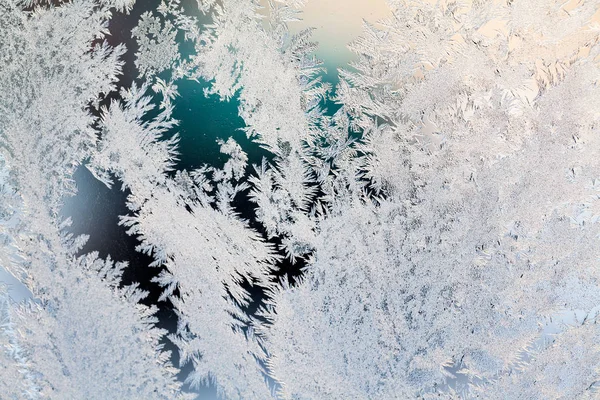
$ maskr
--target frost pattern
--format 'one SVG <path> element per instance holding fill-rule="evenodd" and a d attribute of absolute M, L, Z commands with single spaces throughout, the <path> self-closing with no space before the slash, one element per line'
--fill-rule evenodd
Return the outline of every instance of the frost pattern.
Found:
<path fill-rule="evenodd" d="M 132 31 L 132 36 L 138 39 L 137 41 L 140 48 L 137 53 L 136 65 L 141 76 L 151 77 L 171 68 L 179 59 L 179 51 L 175 39 L 177 32 L 168 20 L 162 27 L 160 19 L 152 16 L 150 12 L 146 12 L 141 17 L 138 25 Z"/>
<path fill-rule="evenodd" d="M 261 10 L 258 1 L 230 0 L 196 2 L 213 21 L 204 27 L 185 13 L 179 0 L 163 1 L 155 12 L 144 13 L 133 33 L 140 47 L 135 62 L 144 85 L 127 89 L 95 118 L 89 109 L 114 90 L 124 49 L 103 43 L 112 10 L 129 10 L 133 1 L 83 1 L 45 7 L 43 0 L 0 4 L 1 63 L 0 126 L 1 263 L 30 286 L 38 301 L 18 308 L 0 300 L 2 380 L 10 383 L 11 396 L 80 398 L 174 398 L 182 394 L 159 340 L 165 333 L 154 328 L 154 310 L 138 304 L 144 294 L 133 287 L 120 288 L 121 263 L 98 259 L 97 254 L 75 255 L 86 240 L 63 233 L 70 222 L 57 218 L 63 196 L 74 192 L 72 171 L 87 158 L 93 175 L 110 186 L 115 176 L 128 191 L 129 214 L 120 220 L 140 241 L 138 248 L 168 270 L 155 278 L 180 317 L 177 333 L 170 338 L 179 348 L 182 362 L 194 365 L 187 382 L 197 385 L 213 381 L 224 399 L 264 399 L 273 396 L 266 376 L 276 380 L 276 397 L 285 399 L 410 398 L 594 398 L 598 391 L 597 323 L 600 202 L 598 61 L 600 57 L 598 7 L 593 1 L 514 0 L 469 2 L 388 0 L 394 17 L 375 26 L 366 24 L 363 36 L 350 45 L 359 59 L 342 74 L 334 98 L 343 107 L 331 117 L 320 107 L 332 89 L 319 80 L 320 62 L 311 56 L 310 30 L 291 36 L 287 25 L 297 20 L 304 1 L 270 1 L 268 10 Z M 238 99 L 247 135 L 274 156 L 250 170 L 245 152 L 232 138 L 219 143 L 228 160 L 222 168 L 206 166 L 194 171 L 176 171 L 177 135 L 167 136 L 177 123 L 170 118 L 180 78 L 210 81 L 206 94 Z M 534 348 L 548 321 L 564 311 L 584 313 L 584 321 L 561 331 L 552 343 Z M 278 249 L 293 263 L 302 258 L 307 266 L 299 282 L 272 282 L 273 269 L 279 259 Z M 233 200 L 248 190 L 268 242 L 237 215 Z M 245 311 L 252 299 L 245 287 L 259 285 L 268 295 L 266 307 L 253 319 Z M 179 34 L 194 45 L 194 54 L 181 56 L 176 40 Z M 467 379 L 468 391 L 461 393 L 448 386 L 457 374 Z M 150 86 L 160 98 L 158 113 L 145 93 Z M 105 349 L 122 354 L 117 361 Z M 20 7 L 36 6 L 30 15 Z"/>
<path fill-rule="evenodd" d="M 28 360 L 24 357 L 23 352 L 17 338 L 17 333 L 11 312 L 11 307 L 8 295 L 4 288 L 0 288 L 0 378 L 0 389 L 4 399 L 11 400 L 15 400 L 23 398 L 29 399 L 38 397 L 39 391 L 31 372 L 28 367 Z"/>
<path fill-rule="evenodd" d="M 595 215 L 595 182 L 600 172 L 597 161 L 598 79 L 598 28 L 589 22 L 598 7 L 592 1 L 570 6 L 569 12 L 552 2 L 475 2 L 471 4 L 390 1 L 395 17 L 382 23 L 383 28 L 366 25 L 364 36 L 351 45 L 359 57 L 352 71 L 344 71 L 337 95 L 354 128 L 363 138 L 356 146 L 360 156 L 344 164 L 346 172 L 331 183 L 338 195 L 321 223 L 305 280 L 296 287 L 284 287 L 275 293 L 264 331 L 271 354 L 269 365 L 274 377 L 282 383 L 282 398 L 408 398 L 427 396 L 443 388 L 451 368 L 460 364 L 471 383 L 487 381 L 481 392 L 503 399 L 502 390 L 486 391 L 511 372 L 520 350 L 539 336 L 541 322 L 561 310 L 592 310 L 600 299 L 597 270 L 599 229 Z M 515 398 L 573 398 L 573 394 L 593 396 L 588 386 L 597 379 L 597 370 L 581 376 L 588 388 L 573 375 L 561 384 L 551 372 L 566 358 L 535 358 L 551 365 L 542 367 L 549 386 L 534 397 L 522 386 L 511 387 Z M 363 189 L 353 190 L 358 175 L 378 197 L 365 196 Z M 544 10 L 533 14 L 520 8 L 533 6 Z M 564 332 L 565 339 L 577 331 Z M 589 325 L 592 336 L 597 325 Z"/>
<path fill-rule="evenodd" d="M 142 306 L 139 302 L 145 295 L 134 286 L 121 287 L 120 276 L 125 264 L 99 259 L 95 253 L 75 257 L 87 239 L 84 235 L 76 238 L 64 232 L 71 220 L 61 220 L 58 215 L 63 197 L 74 192 L 73 171 L 95 148 L 96 134 L 89 106 L 114 89 L 115 78 L 120 72 L 123 47 L 111 48 L 104 40 L 113 2 L 80 1 L 55 7 L 37 7 L 32 13 L 23 11 L 20 2 L 7 1 L 0 4 L 0 27 L 2 54 L 0 61 L 0 78 L 3 88 L 0 98 L 1 200 L 2 266 L 24 281 L 35 297 L 35 301 L 28 305 L 6 307 L 4 296 L 2 302 L 2 358 L 11 357 L 3 367 L 0 381 L 11 387 L 10 396 L 20 398 L 84 398 L 93 399 L 120 398 L 161 399 L 179 398 L 181 384 L 174 379 L 176 372 L 159 342 L 164 332 L 154 327 L 156 309 Z M 16 367 L 22 374 L 13 374 Z"/>
<path fill-rule="evenodd" d="M 552 343 L 538 353 L 534 352 L 532 361 L 527 363 L 511 374 L 503 376 L 491 386 L 483 386 L 476 388 L 476 392 L 489 398 L 542 399 L 552 398 L 561 399 L 592 399 L 598 397 L 598 365 L 600 365 L 600 353 L 598 347 L 598 334 L 597 321 L 594 317 L 580 326 L 572 327 L 555 337 Z"/>
<path fill-rule="evenodd" d="M 195 368 L 187 380 L 195 386 L 212 381 L 225 398 L 261 399 L 271 397 L 265 378 L 266 374 L 257 361 L 267 357 L 248 327 L 249 320 L 241 308 L 247 306 L 251 299 L 249 293 L 240 286 L 244 282 L 269 288 L 268 274 L 275 257 L 271 248 L 236 215 L 231 206 L 234 196 L 245 187 L 235 183 L 245 169 L 246 156 L 232 139 L 222 143 L 222 152 L 231 156 L 222 170 L 206 167 L 196 171 L 177 171 L 173 177 L 166 174 L 172 170 L 176 151 L 177 135 L 166 141 L 160 138 L 174 123 L 166 109 L 153 121 L 143 122 L 141 117 L 152 108 L 149 97 L 143 97 L 147 87 L 133 88 L 124 94 L 125 104 L 113 102 L 108 110 L 104 110 L 102 119 L 103 141 L 89 168 L 98 176 L 113 172 L 131 193 L 127 205 L 133 214 L 121 217 L 121 224 L 129 228 L 128 233 L 139 237 L 141 243 L 137 249 L 154 257 L 153 266 L 165 265 L 168 271 L 160 274 L 156 281 L 166 288 L 161 299 L 169 299 L 179 315 L 177 335 L 171 338 L 179 347 L 182 363 L 192 362 Z"/>

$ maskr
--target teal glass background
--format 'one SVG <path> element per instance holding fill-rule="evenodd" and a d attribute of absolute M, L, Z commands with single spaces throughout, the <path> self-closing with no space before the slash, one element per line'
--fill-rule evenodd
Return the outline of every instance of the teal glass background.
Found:
<path fill-rule="evenodd" d="M 147 267 L 153 261 L 150 257 L 135 251 L 138 240 L 126 234 L 125 229 L 118 225 L 119 217 L 128 213 L 125 203 L 128 192 L 122 192 L 118 180 L 111 190 L 95 179 L 85 167 L 79 167 L 75 176 L 78 189 L 77 195 L 66 200 L 62 215 L 73 217 L 71 231 L 76 234 L 86 234 L 91 237 L 82 252 L 98 251 L 101 257 L 111 256 L 115 261 L 127 261 L 129 265 L 123 276 L 123 284 L 136 283 L 150 294 L 143 303 L 158 305 L 159 327 L 175 333 L 177 318 L 168 302 L 157 302 L 162 289 L 150 280 L 159 274 L 160 268 Z M 224 102 L 216 96 L 205 97 L 204 92 L 208 82 L 177 81 L 179 96 L 175 99 L 173 117 L 180 122 L 171 134 L 178 132 L 180 136 L 178 169 L 192 170 L 206 164 L 220 168 L 226 160 L 220 152 L 217 140 L 232 137 L 239 143 L 248 155 L 250 164 L 259 164 L 263 157 L 269 158 L 269 154 L 247 138 L 242 130 L 244 123 L 238 113 L 239 102 L 236 97 Z M 131 31 L 143 12 L 154 10 L 160 4 L 158 0 L 139 1 L 129 15 L 118 14 L 112 20 L 110 26 L 111 35 L 108 39 L 111 44 L 125 43 L 128 51 L 125 57 L 125 66 L 119 83 L 120 87 L 129 87 L 134 82 L 140 83 L 134 63 L 135 42 L 131 37 Z M 316 54 L 323 62 L 327 71 L 322 74 L 322 79 L 335 87 L 337 80 L 337 68 L 346 66 L 354 57 L 344 44 L 348 34 L 340 35 L 345 41 L 330 40 L 324 45 L 320 46 Z M 243 192 L 236 204 L 243 217 L 250 220 L 253 215 L 254 205 L 245 199 Z M 207 23 L 209 18 L 198 13 L 195 0 L 186 0 L 181 2 L 187 11 L 198 17 L 201 23 Z M 213 387 L 207 386 L 196 391 L 202 399 L 216 399 L 216 392 Z M 178 356 L 175 347 L 165 339 L 165 348 L 173 352 L 173 364 L 178 366 Z M 283 263 L 280 267 L 298 275 L 301 266 Z M 312 23 L 309 19 L 291 27 L 292 32 L 297 32 Z M 330 115 L 340 107 L 329 100 L 325 105 Z M 180 373 L 180 378 L 184 380 L 192 367 L 188 363 Z M 189 44 L 179 40 L 183 55 L 190 50 Z M 257 302 L 261 299 L 261 291 L 252 292 Z M 316 27 L 324 21 L 313 21 Z M 252 224 L 256 228 L 261 229 L 257 224 Z M 251 173 L 250 166 L 246 172 Z"/>

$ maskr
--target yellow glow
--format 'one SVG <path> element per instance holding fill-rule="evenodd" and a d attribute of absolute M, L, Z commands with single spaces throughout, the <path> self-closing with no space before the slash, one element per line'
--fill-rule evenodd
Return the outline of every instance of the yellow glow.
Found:
<path fill-rule="evenodd" d="M 363 20 L 373 23 L 385 18 L 391 17 L 391 11 L 384 0 L 309 0 L 303 10 L 303 20 L 296 29 L 303 29 L 307 27 L 315 27 L 314 38 L 320 45 L 316 55 L 320 58 L 341 61 L 347 61 L 353 58 L 352 53 L 346 48 L 347 44 L 360 36 L 363 31 Z"/>
<path fill-rule="evenodd" d="M 291 32 L 297 32 L 310 27 L 315 28 L 313 39 L 320 44 L 316 53 L 317 57 L 329 63 L 342 64 L 354 58 L 352 53 L 346 48 L 347 44 L 360 36 L 363 31 L 363 20 L 373 23 L 383 19 L 391 17 L 391 11 L 384 0 L 308 0 L 302 11 L 301 17 L 302 21 L 289 24 Z M 266 0 L 260 2 L 266 4 Z"/>

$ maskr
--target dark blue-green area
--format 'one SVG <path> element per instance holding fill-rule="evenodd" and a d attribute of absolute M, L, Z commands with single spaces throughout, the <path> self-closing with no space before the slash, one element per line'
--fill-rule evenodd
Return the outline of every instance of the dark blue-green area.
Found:
<path fill-rule="evenodd" d="M 119 216 L 129 214 L 125 204 L 128 193 L 121 191 L 119 181 L 110 189 L 95 179 L 85 167 L 80 167 L 74 176 L 78 187 L 78 194 L 66 201 L 63 214 L 73 218 L 72 233 L 87 234 L 91 237 L 82 252 L 98 251 L 101 257 L 109 256 L 115 261 L 127 261 L 129 265 L 124 272 L 123 284 L 139 283 L 139 287 L 149 293 L 144 303 L 148 305 L 158 305 L 159 327 L 175 333 L 177 318 L 169 302 L 157 302 L 162 290 L 158 284 L 150 282 L 162 269 L 148 267 L 153 259 L 134 250 L 139 243 L 136 238 L 128 235 L 125 228 L 118 225 Z M 249 164 L 259 164 L 263 157 L 269 158 L 269 153 L 247 138 L 242 130 L 244 123 L 238 113 L 239 102 L 236 97 L 224 102 L 216 96 L 205 97 L 204 90 L 210 84 L 191 81 L 179 81 L 178 86 L 179 96 L 175 99 L 173 117 L 180 122 L 171 134 L 178 132 L 180 136 L 178 169 L 192 170 L 206 164 L 220 168 L 227 159 L 220 152 L 217 140 L 232 137 L 240 144 L 249 157 Z M 120 87 L 129 87 L 135 82 L 140 85 L 134 63 L 136 43 L 131 37 L 131 30 L 144 12 L 156 9 L 161 0 L 139 1 L 129 14 L 116 14 L 109 25 L 111 36 L 107 39 L 111 45 L 125 43 L 128 50 L 125 56 L 123 74 L 119 82 Z M 252 221 L 254 206 L 242 193 L 235 204 L 241 215 L 260 231 L 260 226 Z M 197 391 L 203 399 L 217 398 L 214 387 L 207 386 Z M 337 72 L 330 67 L 328 73 L 323 75 L 324 82 L 337 84 Z M 165 339 L 165 348 L 173 352 L 173 364 L 178 367 L 178 355 L 175 346 Z M 196 0 L 186 0 L 181 3 L 190 14 L 197 10 Z M 192 368 L 190 363 L 181 370 L 180 379 L 184 380 Z M 325 105 L 330 115 L 340 107 L 328 101 Z M 290 264 L 280 265 L 281 270 L 299 268 Z M 118 99 L 118 93 L 113 93 L 105 102 L 105 106 L 113 99 Z M 195 12 L 201 22 L 208 22 L 208 18 Z M 260 302 L 261 291 L 253 292 L 253 296 Z M 185 53 L 189 46 L 181 40 Z"/>
<path fill-rule="evenodd" d="M 221 154 L 217 140 L 232 137 L 236 140 L 248 155 L 250 164 L 259 164 L 263 157 L 270 158 L 269 153 L 247 138 L 245 134 L 241 129 L 245 126 L 243 120 L 238 114 L 239 101 L 235 97 L 228 101 L 222 101 L 214 95 L 207 98 L 204 94 L 204 89 L 209 87 L 208 83 L 200 83 L 188 80 L 178 83 L 179 96 L 174 101 L 175 105 L 173 116 L 179 122 L 176 129 L 180 136 L 179 149 L 180 153 L 179 158 L 178 168 L 190 170 L 197 168 L 204 164 L 209 164 L 215 166 L 222 166 L 228 159 Z"/>

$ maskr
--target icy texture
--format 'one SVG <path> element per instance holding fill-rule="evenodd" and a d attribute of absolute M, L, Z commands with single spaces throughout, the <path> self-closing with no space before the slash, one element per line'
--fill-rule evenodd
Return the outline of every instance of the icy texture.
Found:
<path fill-rule="evenodd" d="M 120 288 L 120 277 L 124 264 L 100 259 L 94 254 L 75 256 L 86 240 L 86 236 L 74 237 L 63 232 L 71 221 L 61 221 L 58 216 L 63 197 L 75 191 L 71 177 L 76 167 L 95 147 L 96 133 L 92 125 L 95 119 L 87 107 L 112 90 L 121 66 L 119 59 L 124 48 L 110 48 L 103 40 L 112 3 L 81 1 L 54 7 L 39 7 L 32 13 L 24 12 L 18 2 L 6 1 L 0 5 L 0 40 L 2 51 L 0 58 L 0 148 L 2 152 L 0 178 L 2 265 L 24 281 L 35 297 L 35 302 L 8 310 L 3 299 L 1 336 L 9 340 L 2 353 L 13 357 L 13 364 L 4 364 L 0 381 L 12 388 L 10 396 L 18 398 L 75 398 L 98 399 L 117 398 L 162 399 L 179 397 L 180 385 L 159 340 L 165 333 L 155 327 L 154 309 L 138 304 L 145 295 L 134 286 Z M 14 375 L 15 368 L 23 372 Z"/>
<path fill-rule="evenodd" d="M 143 295 L 134 287 L 119 287 L 123 264 L 91 254 L 76 256 L 86 239 L 64 234 L 68 222 L 57 217 L 64 196 L 74 192 L 72 172 L 84 159 L 97 178 L 110 186 L 115 178 L 128 190 L 129 213 L 120 220 L 141 241 L 137 249 L 154 257 L 152 265 L 167 267 L 156 279 L 179 316 L 178 332 L 170 338 L 178 346 L 182 362 L 194 365 L 187 381 L 195 385 L 212 381 L 224 399 L 265 399 L 274 395 L 282 399 L 459 398 L 596 398 L 599 362 L 597 312 L 600 302 L 600 236 L 599 27 L 600 12 L 595 1 L 513 0 L 432 1 L 388 0 L 394 17 L 375 26 L 366 24 L 363 36 L 350 45 L 358 60 L 342 74 L 334 98 L 343 107 L 331 117 L 320 108 L 332 88 L 319 80 L 320 63 L 311 56 L 310 30 L 291 36 L 287 26 L 299 18 L 303 0 L 271 1 L 267 10 L 250 0 L 198 0 L 198 9 L 212 20 L 203 27 L 174 0 L 143 14 L 133 34 L 140 47 L 134 61 L 144 85 L 127 88 L 95 118 L 89 108 L 114 91 L 124 49 L 103 43 L 112 10 L 128 10 L 134 2 L 89 0 L 48 7 L 43 1 L 5 2 L 0 6 L 0 147 L 0 263 L 29 286 L 37 301 L 19 307 L 0 300 L 2 383 L 10 382 L 9 397 L 54 398 L 176 398 L 181 390 L 159 341 L 165 333 L 154 328 L 153 309 L 138 304 Z M 208 80 L 207 95 L 239 99 L 246 135 L 272 154 L 272 159 L 248 169 L 246 152 L 232 138 L 219 142 L 227 161 L 222 168 L 208 165 L 194 171 L 176 171 L 176 123 L 171 116 L 180 79 Z M 559 332 L 551 343 L 535 347 L 551 319 L 568 310 L 586 317 Z M 294 283 L 272 281 L 275 266 L 282 257 L 307 263 L 302 277 Z M 256 204 L 255 220 L 265 229 L 263 236 L 238 216 L 233 202 L 239 195 Z M 257 319 L 245 312 L 252 302 L 247 286 L 260 286 L 268 295 Z M 456 372 L 468 387 L 462 394 L 450 387 Z M 177 37 L 190 42 L 195 52 L 181 55 Z M 156 93 L 157 110 L 147 94 L 149 87 Z M 20 9 L 36 4 L 40 7 L 29 15 Z"/>
<path fill-rule="evenodd" d="M 177 335 L 171 338 L 179 347 L 183 364 L 192 361 L 195 369 L 187 379 L 194 385 L 214 381 L 221 394 L 228 398 L 258 399 L 271 397 L 262 369 L 257 361 L 265 358 L 265 354 L 250 331 L 245 331 L 249 319 L 240 308 L 248 305 L 251 296 L 240 286 L 243 281 L 267 287 L 271 285 L 267 279 L 274 256 L 270 247 L 233 212 L 230 204 L 237 192 L 243 188 L 235 183 L 244 171 L 247 157 L 232 139 L 222 144 L 222 152 L 230 156 L 223 169 L 205 168 L 194 172 L 178 171 L 173 178 L 167 175 L 175 155 L 176 136 L 168 140 L 158 140 L 173 123 L 167 111 L 163 111 L 154 121 L 142 122 L 141 117 L 150 109 L 150 98 L 143 96 L 146 88 L 134 88 L 123 96 L 126 100 L 125 105 L 113 102 L 109 110 L 104 110 L 102 120 L 103 139 L 98 152 L 93 158 L 90 168 L 97 176 L 104 176 L 107 171 L 113 172 L 131 192 L 127 204 L 133 214 L 121 217 L 121 223 L 129 228 L 128 233 L 138 235 L 141 242 L 137 249 L 154 257 L 154 265 L 165 265 L 168 271 L 161 273 L 156 280 L 165 288 L 162 298 L 172 301 L 179 318 Z M 172 295 L 177 288 L 179 296 Z"/>
<path fill-rule="evenodd" d="M 344 72 L 337 94 L 354 127 L 361 133 L 358 162 L 346 162 L 345 173 L 333 179 L 347 179 L 325 219 L 321 222 L 307 273 L 301 285 L 276 292 L 265 331 L 272 375 L 282 383 L 282 398 L 408 398 L 442 389 L 450 367 L 460 363 L 471 382 L 483 379 L 493 388 L 495 377 L 508 375 L 521 349 L 540 335 L 543 319 L 563 309 L 591 310 L 599 304 L 597 180 L 600 175 L 598 160 L 598 27 L 588 22 L 597 9 L 595 2 L 561 5 L 546 1 L 480 2 L 469 4 L 391 1 L 395 17 L 380 28 L 367 25 L 365 35 L 351 46 L 360 55 L 353 72 Z M 592 349 L 580 374 L 564 375 L 565 382 L 556 381 L 561 358 L 536 356 L 535 373 L 547 376 L 535 398 L 568 398 L 589 393 L 589 386 L 599 377 Z M 355 175 L 361 175 L 381 200 L 352 189 Z M 513 387 L 515 398 L 533 398 L 525 385 Z M 564 332 L 566 344 L 578 331 Z M 584 328 L 597 335 L 596 324 Z M 500 388 L 491 397 L 505 398 Z"/>

